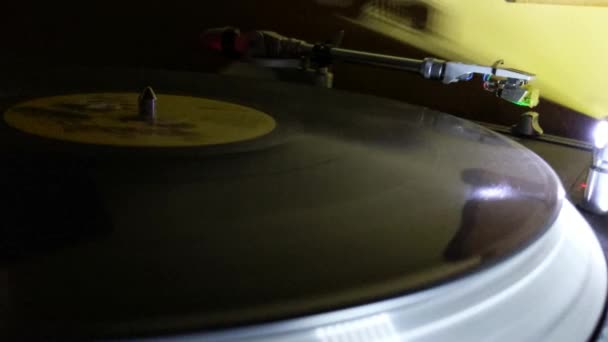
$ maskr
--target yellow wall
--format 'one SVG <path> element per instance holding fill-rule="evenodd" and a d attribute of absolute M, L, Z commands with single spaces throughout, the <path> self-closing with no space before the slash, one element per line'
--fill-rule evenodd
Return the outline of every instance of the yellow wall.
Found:
<path fill-rule="evenodd" d="M 386 17 L 369 7 L 356 21 L 362 25 L 444 58 L 491 65 L 495 60 L 504 59 L 506 67 L 512 67 L 536 73 L 537 77 L 533 84 L 540 89 L 542 97 L 595 117 L 608 117 L 608 7 L 595 7 L 508 3 L 503 0 L 425 0 L 431 10 L 427 31 L 416 31 L 397 21 Z"/>

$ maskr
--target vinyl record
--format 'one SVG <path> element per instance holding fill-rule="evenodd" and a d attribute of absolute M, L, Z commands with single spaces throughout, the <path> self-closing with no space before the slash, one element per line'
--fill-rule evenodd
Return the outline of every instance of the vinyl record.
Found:
<path fill-rule="evenodd" d="M 204 331 L 303 316 L 376 301 L 428 288 L 481 270 L 517 253 L 545 231 L 561 208 L 560 183 L 551 169 L 537 156 L 517 144 L 475 124 L 439 112 L 394 101 L 333 90 L 202 74 L 145 70 L 85 69 L 47 72 L 6 72 L 0 82 L 2 121 L 0 128 L 0 207 L 3 213 L 0 241 L 1 286 L 0 335 L 4 340 L 28 338 L 127 337 Z M 160 94 L 220 101 L 268 115 L 274 128 L 244 139 L 190 146 L 142 146 L 67 139 L 32 131 L 15 123 L 15 108 L 51 97 L 99 93 L 138 93 L 148 85 Z M 203 110 L 188 114 L 196 120 L 207 115 Z M 77 115 L 88 116 L 89 111 L 75 110 Z"/>

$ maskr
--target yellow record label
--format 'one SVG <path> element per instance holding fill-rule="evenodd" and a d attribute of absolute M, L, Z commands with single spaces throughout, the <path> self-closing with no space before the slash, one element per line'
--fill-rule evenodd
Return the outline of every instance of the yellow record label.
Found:
<path fill-rule="evenodd" d="M 8 109 L 4 114 L 4 118 L 8 125 L 27 133 L 50 138 L 81 143 L 124 146 L 173 147 L 216 145 L 239 142 L 256 138 L 271 132 L 276 126 L 275 120 L 269 115 L 252 108 L 227 102 L 195 97 L 159 94 L 156 103 L 156 120 L 152 122 L 144 120 L 138 115 L 138 93 L 94 93 L 47 97 L 26 101 Z"/>

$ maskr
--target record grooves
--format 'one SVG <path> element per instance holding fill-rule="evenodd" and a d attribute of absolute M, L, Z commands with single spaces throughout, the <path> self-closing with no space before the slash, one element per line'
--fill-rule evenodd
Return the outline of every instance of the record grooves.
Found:
<path fill-rule="evenodd" d="M 5 209 L 0 248 L 0 262 L 11 299 L 0 313 L 7 326 L 0 330 L 4 339 L 29 334 L 35 338 L 131 336 L 205 330 L 301 316 L 370 302 L 431 287 L 483 269 L 517 253 L 545 231 L 561 209 L 560 184 L 554 173 L 540 158 L 514 142 L 474 124 L 449 115 L 393 101 L 332 90 L 189 73 L 110 69 L 93 71 L 65 70 L 31 75 L 17 71 L 0 82 L 0 93 L 21 89 L 2 100 L 3 121 L 0 131 L 0 185 L 5 191 L 0 204 Z M 60 141 L 17 131 L 4 122 L 7 109 L 25 101 L 48 96 L 106 92 L 137 92 L 149 85 L 159 94 L 175 94 L 228 102 L 268 114 L 276 123 L 276 128 L 261 137 L 225 144 L 189 147 L 124 147 Z"/>

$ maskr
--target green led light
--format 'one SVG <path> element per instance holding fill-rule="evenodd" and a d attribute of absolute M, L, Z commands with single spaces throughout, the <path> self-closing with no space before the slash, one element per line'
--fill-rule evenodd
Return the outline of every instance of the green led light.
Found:
<path fill-rule="evenodd" d="M 538 90 L 533 88 L 527 87 L 528 90 L 520 100 L 512 102 L 513 103 L 520 106 L 524 106 L 532 108 L 538 105 L 539 97 L 539 92 Z"/>

